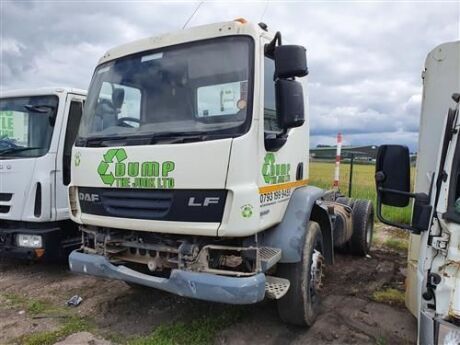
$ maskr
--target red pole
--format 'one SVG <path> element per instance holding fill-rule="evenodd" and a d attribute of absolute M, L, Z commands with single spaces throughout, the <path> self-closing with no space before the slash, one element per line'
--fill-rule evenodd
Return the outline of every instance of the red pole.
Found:
<path fill-rule="evenodd" d="M 333 185 L 333 188 L 338 191 L 339 187 L 340 173 L 340 163 L 341 157 L 342 139 L 342 135 L 340 131 L 337 135 L 337 147 L 336 156 L 335 169 L 335 173 Z"/>

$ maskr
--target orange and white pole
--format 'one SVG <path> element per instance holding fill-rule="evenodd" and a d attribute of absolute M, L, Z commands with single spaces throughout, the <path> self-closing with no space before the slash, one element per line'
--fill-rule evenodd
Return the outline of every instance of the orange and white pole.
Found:
<path fill-rule="evenodd" d="M 339 187 L 340 171 L 341 150 L 342 146 L 342 134 L 339 132 L 337 135 L 337 148 L 336 155 L 335 172 L 333 186 L 334 190 L 338 191 Z"/>

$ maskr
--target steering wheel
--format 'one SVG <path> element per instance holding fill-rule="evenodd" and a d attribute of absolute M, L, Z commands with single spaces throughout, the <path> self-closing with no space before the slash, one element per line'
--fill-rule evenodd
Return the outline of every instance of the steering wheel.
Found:
<path fill-rule="evenodd" d="M 132 117 L 122 117 L 117 120 L 117 124 L 118 126 L 127 127 L 133 128 L 133 126 L 126 122 L 134 122 L 140 124 L 140 119 Z"/>

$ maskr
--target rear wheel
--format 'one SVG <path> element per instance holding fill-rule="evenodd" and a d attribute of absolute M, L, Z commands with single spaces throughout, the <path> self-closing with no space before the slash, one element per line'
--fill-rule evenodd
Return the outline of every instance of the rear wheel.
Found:
<path fill-rule="evenodd" d="M 301 261 L 297 263 L 279 264 L 277 272 L 277 275 L 290 281 L 290 287 L 286 295 L 277 301 L 278 312 L 283 321 L 292 324 L 303 326 L 310 326 L 314 323 L 319 311 L 320 299 L 319 292 L 322 286 L 323 271 L 324 267 L 323 246 L 323 240 L 321 231 L 317 222 L 309 222 L 307 228 Z"/>
<path fill-rule="evenodd" d="M 364 256 L 368 254 L 372 243 L 374 220 L 374 211 L 372 202 L 365 200 L 356 200 L 354 203 L 352 213 L 353 233 L 349 243 L 349 249 L 351 254 L 355 255 Z"/>

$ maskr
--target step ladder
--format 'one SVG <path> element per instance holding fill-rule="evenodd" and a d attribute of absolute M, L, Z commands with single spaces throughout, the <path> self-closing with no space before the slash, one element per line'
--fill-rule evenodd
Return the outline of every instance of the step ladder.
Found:
<path fill-rule="evenodd" d="M 283 297 L 288 291 L 290 286 L 290 284 L 289 280 L 282 278 L 271 276 L 266 276 L 265 289 L 265 294 L 267 298 L 274 299 L 279 299 Z"/>
<path fill-rule="evenodd" d="M 276 264 L 281 258 L 282 254 L 282 250 L 278 248 L 266 247 L 259 247 L 259 255 L 261 266 L 262 271 L 265 272 Z"/>

